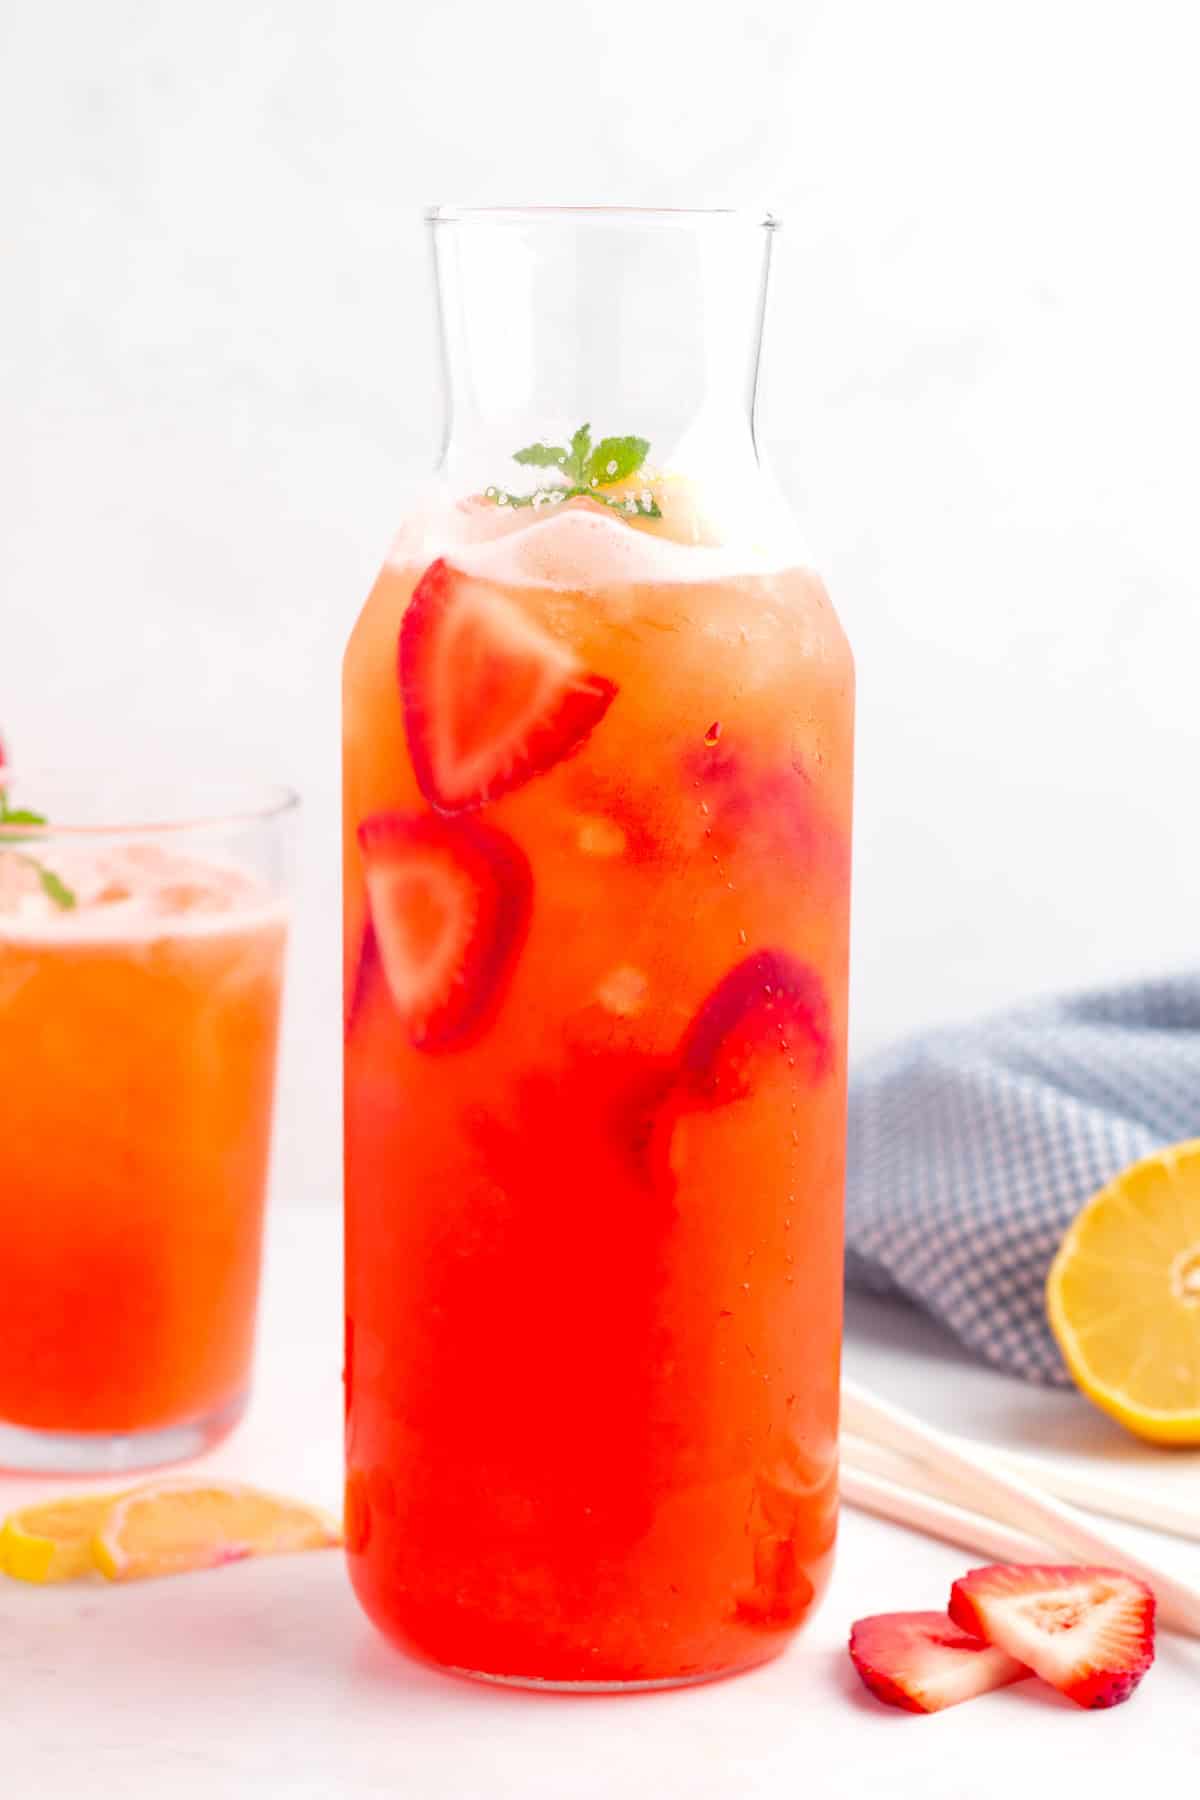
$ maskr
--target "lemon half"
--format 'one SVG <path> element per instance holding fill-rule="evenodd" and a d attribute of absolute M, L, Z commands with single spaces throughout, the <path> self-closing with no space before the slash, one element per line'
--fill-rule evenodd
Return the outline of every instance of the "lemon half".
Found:
<path fill-rule="evenodd" d="M 1131 1165 L 1088 1201 L 1068 1231 L 1047 1278 L 1047 1308 L 1050 1325 L 1077 1384 L 1097 1405 L 1142 1438 L 1162 1444 L 1200 1444 L 1200 1138 L 1174 1146 Z"/>

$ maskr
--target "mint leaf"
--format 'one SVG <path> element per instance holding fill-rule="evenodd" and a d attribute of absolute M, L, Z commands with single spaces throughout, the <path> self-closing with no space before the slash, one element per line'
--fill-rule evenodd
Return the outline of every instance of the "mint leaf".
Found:
<path fill-rule="evenodd" d="M 588 460 L 585 477 L 589 484 L 594 482 L 601 486 L 623 480 L 636 473 L 642 466 L 650 448 L 649 441 L 636 436 L 603 438 L 593 449 Z"/>
<path fill-rule="evenodd" d="M 521 465 L 558 470 L 564 479 L 560 484 L 540 487 L 530 494 L 518 494 L 494 485 L 485 488 L 485 497 L 498 506 L 536 509 L 582 496 L 597 500 L 626 516 L 661 518 L 662 512 L 649 487 L 621 496 L 608 496 L 600 490 L 638 475 L 650 450 L 649 441 L 636 435 L 602 438 L 593 448 L 589 423 L 584 423 L 573 433 L 569 449 L 537 442 L 514 453 L 513 460 Z"/>
<path fill-rule="evenodd" d="M 583 485 L 587 479 L 586 469 L 591 449 L 590 425 L 585 422 L 573 435 L 571 442 L 570 455 L 564 467 L 578 485 Z"/>
<path fill-rule="evenodd" d="M 661 509 L 648 489 L 641 494 L 622 497 L 611 497 L 599 492 L 591 491 L 591 498 L 600 501 L 614 511 L 627 516 L 636 516 L 658 518 L 662 516 Z"/>
<path fill-rule="evenodd" d="M 562 447 L 550 446 L 543 443 L 536 443 L 514 453 L 513 460 L 519 464 L 540 467 L 562 467 L 568 459 L 568 451 Z"/>
<path fill-rule="evenodd" d="M 64 910 L 74 909 L 77 903 L 75 894 L 56 874 L 33 856 L 24 853 L 20 859 L 34 870 L 44 892 L 57 905 Z M 0 826 L 23 826 L 44 827 L 47 821 L 44 815 L 28 809 L 9 807 L 6 790 L 0 788 Z M 27 840 L 22 837 L 11 837 L 6 834 L 0 837 L 0 850 L 9 845 Z"/>
<path fill-rule="evenodd" d="M 6 788 L 0 786 L 0 824 L 21 824 L 44 825 L 47 821 L 43 815 L 24 809 L 10 808 Z"/>
<path fill-rule="evenodd" d="M 517 509 L 532 507 L 539 507 L 545 503 L 556 502 L 571 498 L 584 492 L 582 488 L 558 486 L 538 488 L 531 493 L 523 495 L 490 486 L 485 491 L 485 497 L 497 505 Z"/>
<path fill-rule="evenodd" d="M 75 893 L 50 869 L 32 858 L 26 858 L 28 862 L 35 870 L 44 893 L 62 910 L 73 910 L 77 903 Z"/>

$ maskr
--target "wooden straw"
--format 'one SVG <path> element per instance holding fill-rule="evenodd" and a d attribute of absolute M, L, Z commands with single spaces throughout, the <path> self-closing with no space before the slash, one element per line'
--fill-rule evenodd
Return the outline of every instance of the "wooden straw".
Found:
<path fill-rule="evenodd" d="M 845 1503 L 882 1518 L 967 1549 L 1000 1563 L 1045 1561 L 1048 1548 L 988 1518 L 922 1492 L 897 1481 L 842 1464 L 840 1479 L 841 1498 Z"/>
<path fill-rule="evenodd" d="M 982 1454 L 987 1464 L 1024 1478 L 1036 1489 L 1103 1516 L 1200 1542 L 1200 1508 L 1189 1510 L 1135 1490 L 1093 1479 L 1087 1472 L 1063 1469 L 1034 1458 L 996 1449 L 989 1445 Z M 923 1492 L 944 1495 L 948 1490 L 912 1459 L 845 1431 L 842 1438 L 842 1457 L 849 1465 L 897 1481 Z M 961 1437 L 951 1439 L 960 1452 L 969 1451 Z M 994 1516 L 990 1505 L 986 1510 L 976 1498 L 974 1505 Z"/>
<path fill-rule="evenodd" d="M 1156 1593 L 1161 1623 L 1193 1636 L 1200 1636 L 1200 1592 L 1113 1542 L 1090 1526 L 1082 1515 L 1040 1491 L 1023 1478 L 987 1465 L 976 1453 L 866 1389 L 856 1382 L 843 1381 L 843 1421 L 848 1431 L 914 1458 L 942 1481 L 942 1491 L 954 1490 L 959 1497 L 1002 1514 L 1004 1526 L 1041 1540 L 1084 1562 L 1122 1569 L 1149 1583 Z"/>

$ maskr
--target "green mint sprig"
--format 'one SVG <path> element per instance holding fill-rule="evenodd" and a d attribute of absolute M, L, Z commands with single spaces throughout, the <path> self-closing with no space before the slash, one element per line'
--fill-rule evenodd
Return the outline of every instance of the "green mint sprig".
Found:
<path fill-rule="evenodd" d="M 521 465 L 558 470 L 563 480 L 522 495 L 492 485 L 485 489 L 485 497 L 502 506 L 541 508 L 580 496 L 588 497 L 625 516 L 661 517 L 661 510 L 648 486 L 639 493 L 620 496 L 606 494 L 602 489 L 636 475 L 643 466 L 650 447 L 648 440 L 633 435 L 603 438 L 593 446 L 589 424 L 585 423 L 572 436 L 569 448 L 537 443 L 514 452 L 513 461 Z"/>
<path fill-rule="evenodd" d="M 73 910 L 77 903 L 76 895 L 56 873 L 31 854 L 15 852 L 26 865 L 33 869 L 45 894 L 62 910 Z M 0 786 L 0 827 L 22 826 L 43 827 L 47 824 L 46 816 L 28 809 L 10 807 L 5 789 Z M 6 832 L 0 838 L 0 847 L 25 841 L 22 835 L 12 836 Z"/>

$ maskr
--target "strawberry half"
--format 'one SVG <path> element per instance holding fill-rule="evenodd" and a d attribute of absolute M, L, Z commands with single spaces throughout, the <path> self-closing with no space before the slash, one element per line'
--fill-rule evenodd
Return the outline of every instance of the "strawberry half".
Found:
<path fill-rule="evenodd" d="M 476 808 L 547 770 L 578 749 L 604 715 L 617 692 L 615 683 L 585 671 L 572 651 L 523 614 L 498 588 L 463 574 L 440 558 L 427 569 L 415 588 L 399 634 L 399 673 L 410 753 L 421 791 L 435 808 L 448 815 Z"/>
<path fill-rule="evenodd" d="M 1153 1661 L 1155 1598 L 1149 1586 L 1125 1573 L 1098 1566 L 992 1565 L 973 1570 L 953 1585 L 949 1611 L 956 1622 L 1027 1664 L 1040 1677 L 1082 1707 L 1105 1708 L 1128 1699 Z"/>
<path fill-rule="evenodd" d="M 932 1713 L 1027 1677 L 1031 1671 L 1010 1655 L 964 1630 L 944 1612 L 920 1611 L 876 1615 L 856 1621 L 850 1632 L 849 1653 L 858 1674 L 869 1690 L 885 1703 L 914 1712 Z"/>
<path fill-rule="evenodd" d="M 682 1085 L 692 1098 L 713 1105 L 745 1097 L 753 1088 L 752 1072 L 755 1061 L 769 1056 L 789 1063 L 815 1082 L 831 1072 L 834 1052 L 829 1007 L 823 982 L 815 970 L 782 950 L 760 950 L 733 967 L 704 1001 L 688 1029 L 679 1051 Z"/>
<path fill-rule="evenodd" d="M 370 816 L 359 827 L 374 944 L 390 994 L 416 1048 L 436 1052 L 466 1044 L 488 1024 L 501 1000 L 528 925 L 532 886 L 529 866 L 522 852 L 505 834 L 472 820 L 453 821 L 394 813 Z"/>

